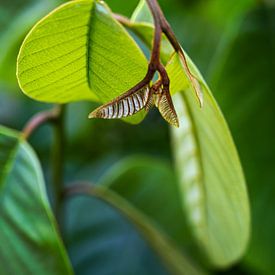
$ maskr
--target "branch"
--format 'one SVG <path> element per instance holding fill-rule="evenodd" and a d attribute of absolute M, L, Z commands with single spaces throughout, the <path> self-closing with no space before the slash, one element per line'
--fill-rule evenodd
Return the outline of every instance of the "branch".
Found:
<path fill-rule="evenodd" d="M 27 123 L 23 130 L 22 129 L 22 134 L 23 138 L 27 140 L 32 135 L 34 131 L 38 129 L 39 127 L 48 122 L 52 122 L 56 121 L 59 116 L 60 112 L 60 107 L 58 106 L 52 109 L 47 111 L 43 111 L 34 115 Z"/>
<path fill-rule="evenodd" d="M 169 23 L 166 19 L 157 1 L 158 0 L 146 0 L 154 18 L 154 21 L 159 20 L 161 28 L 161 31 L 164 33 L 176 52 L 178 53 L 183 65 L 183 66 L 194 89 L 198 99 L 201 107 L 202 107 L 203 103 L 201 88 L 197 79 L 192 73 L 189 68 L 187 61 L 187 60 L 181 46 L 176 37 Z"/>
<path fill-rule="evenodd" d="M 154 19 L 155 29 L 161 28 L 161 33 L 164 33 L 167 38 L 176 52 L 177 52 L 179 56 L 185 71 L 189 79 L 199 101 L 201 108 L 203 104 L 202 93 L 201 88 L 198 79 L 193 74 L 190 70 L 187 61 L 185 54 L 172 29 L 169 23 L 165 17 L 159 5 L 157 0 L 146 0 Z M 124 16 L 118 14 L 114 14 L 114 18 L 116 18 L 119 22 L 127 27 L 131 28 L 134 24 L 131 20 Z M 157 57 L 157 48 L 155 54 L 153 48 L 153 52 L 150 60 L 154 63 L 155 57 Z M 159 30 L 155 32 L 155 38 L 154 36 L 155 45 L 161 45 L 156 40 L 156 35 L 158 34 Z"/>
<path fill-rule="evenodd" d="M 60 105 L 59 114 L 55 121 L 54 128 L 54 141 L 52 161 L 52 184 L 54 192 L 54 197 L 55 201 L 54 206 L 54 210 L 58 223 L 61 228 L 62 222 L 61 208 L 62 206 L 62 192 L 64 180 L 64 166 L 65 144 L 66 140 L 65 133 L 65 127 L 64 123 L 65 115 L 65 105 Z"/>

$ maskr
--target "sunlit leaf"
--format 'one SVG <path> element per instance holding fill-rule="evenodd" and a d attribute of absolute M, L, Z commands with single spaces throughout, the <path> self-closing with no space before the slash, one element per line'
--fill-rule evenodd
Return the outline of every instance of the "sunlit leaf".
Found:
<path fill-rule="evenodd" d="M 56 223 L 53 216 L 46 196 L 46 192 L 40 166 L 38 161 L 34 153 L 28 144 L 16 133 L 3 127 L 0 127 L 0 233 L 0 274 L 73 274 L 64 248 L 56 227 Z"/>
<path fill-rule="evenodd" d="M 204 87 L 205 104 L 203 108 L 199 107 L 193 94 L 189 87 L 179 59 L 176 54 L 167 67 L 171 82 L 171 91 L 178 92 L 173 98 L 181 125 L 179 129 L 172 129 L 172 135 L 175 159 L 179 177 L 183 206 L 188 216 L 190 225 L 198 245 L 212 264 L 216 266 L 228 266 L 240 258 L 244 253 L 248 242 L 250 221 L 248 200 L 244 177 L 235 147 L 225 120 L 211 93 L 193 64 L 189 60 L 189 65 Z"/>
<path fill-rule="evenodd" d="M 98 100 L 102 102 L 107 102 L 131 88 L 145 76 L 147 69 L 147 62 L 142 52 L 125 30 L 112 16 L 108 8 L 102 1 L 76 0 L 65 4 L 56 9 L 34 26 L 22 45 L 18 60 L 18 70 L 17 74 L 20 85 L 24 93 L 33 98 L 42 101 L 60 103 L 83 100 Z M 141 119 L 143 115 L 139 113 L 131 120 L 134 122 Z"/>

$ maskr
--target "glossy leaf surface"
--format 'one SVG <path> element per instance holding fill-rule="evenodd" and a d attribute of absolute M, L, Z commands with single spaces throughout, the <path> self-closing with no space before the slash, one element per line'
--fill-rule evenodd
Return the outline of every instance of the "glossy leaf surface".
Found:
<path fill-rule="evenodd" d="M 17 75 L 22 90 L 29 96 L 37 100 L 48 102 L 63 103 L 82 100 L 89 100 L 107 102 L 131 88 L 145 76 L 147 68 L 147 62 L 143 54 L 134 41 L 117 21 L 113 19 L 110 11 L 106 5 L 99 1 L 77 0 L 62 5 L 36 24 L 23 43 L 18 59 L 18 70 Z M 136 114 L 136 120 L 141 120 L 142 114 Z"/>
<path fill-rule="evenodd" d="M 243 255 L 248 242 L 250 223 L 249 207 L 246 187 L 242 170 L 231 135 L 223 116 L 206 84 L 190 60 L 189 65 L 203 86 L 204 98 L 205 103 L 203 109 L 199 107 L 195 98 L 187 83 L 180 61 L 176 54 L 167 67 L 171 81 L 171 91 L 178 92 L 173 98 L 181 125 L 180 129 L 172 129 L 174 153 L 178 172 L 184 209 L 187 213 L 192 230 L 199 246 L 204 252 L 212 264 L 218 266 L 226 266 L 231 264 Z"/>
<path fill-rule="evenodd" d="M 46 192 L 40 166 L 35 154 L 27 143 L 21 139 L 19 135 L 4 127 L 0 127 L 0 235 L 0 274 L 72 274 L 72 270 L 66 253 L 60 237 L 58 233 L 56 223 L 53 216 L 46 196 Z"/>

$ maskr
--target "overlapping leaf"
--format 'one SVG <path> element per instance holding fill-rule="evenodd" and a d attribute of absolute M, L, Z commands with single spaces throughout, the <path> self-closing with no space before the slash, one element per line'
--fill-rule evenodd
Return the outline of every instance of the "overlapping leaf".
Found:
<path fill-rule="evenodd" d="M 0 127 L 0 230 L 0 274 L 72 274 L 72 270 L 67 256 L 61 240 L 58 234 L 56 226 L 47 198 L 41 171 L 38 161 L 32 150 L 26 142 L 21 139 L 19 135 L 3 127 Z"/>
<path fill-rule="evenodd" d="M 181 127 L 177 129 L 172 129 L 174 153 L 178 172 L 183 204 L 188 216 L 195 238 L 211 263 L 217 266 L 227 266 L 241 257 L 245 251 L 248 242 L 250 221 L 248 198 L 243 173 L 233 141 L 224 118 L 213 97 L 203 80 L 189 60 L 189 64 L 196 75 L 204 86 L 204 93 L 205 103 L 203 108 L 199 107 L 192 92 L 188 87 L 180 61 L 176 54 L 167 67 L 171 81 L 171 88 L 173 92 L 180 91 L 173 97 L 180 120 Z"/>
<path fill-rule="evenodd" d="M 190 242 L 190 237 L 183 212 L 181 209 L 181 197 L 179 193 L 179 189 L 177 184 L 177 180 L 174 172 L 168 163 L 151 157 L 139 156 L 125 158 L 117 163 L 107 171 L 104 176 L 100 179 L 100 183 L 114 191 L 134 205 L 138 209 L 149 217 L 176 242 L 181 249 L 187 247 Z M 177 217 L 177 223 L 174 223 L 174 217 Z"/>
<path fill-rule="evenodd" d="M 82 100 L 98 100 L 104 102 L 108 101 L 128 90 L 143 78 L 147 69 L 147 62 L 143 54 L 134 41 L 117 21 L 113 19 L 109 9 L 101 1 L 77 0 L 62 5 L 36 24 L 23 43 L 18 59 L 18 80 L 23 91 L 29 96 L 40 101 L 60 103 Z M 141 120 L 142 114 L 138 114 L 136 119 Z"/>
<path fill-rule="evenodd" d="M 170 271 L 171 274 L 188 275 L 203 274 L 199 270 L 192 265 L 176 248 L 172 242 L 153 225 L 149 219 L 124 199 L 110 190 L 99 186 L 92 186 L 82 194 L 86 196 L 92 196 L 92 198 L 85 198 L 81 197 L 71 199 L 69 206 L 74 211 L 74 215 L 68 216 L 67 225 L 67 241 L 76 271 L 82 274 L 101 273 L 136 274 L 166 274 Z M 98 202 L 93 198 L 97 198 L 108 204 L 108 206 Z M 97 264 L 103 260 L 110 261 L 109 264 Z M 133 241 L 135 249 L 126 245 Z M 152 247 L 156 254 L 149 250 L 148 244 Z M 157 254 L 161 258 L 162 265 L 157 258 Z M 136 236 L 136 232 L 140 233 L 140 237 Z M 145 239 L 146 243 L 139 238 L 141 237 Z M 93 211 L 86 211 L 89 207 Z M 112 241 L 113 247 L 108 245 Z M 106 255 L 102 259 L 100 255 Z M 124 261 L 127 256 L 127 262 Z"/>
<path fill-rule="evenodd" d="M 187 214 L 196 242 L 211 264 L 217 266 L 228 266 L 238 259 L 243 255 L 248 242 L 250 222 L 248 199 L 243 173 L 233 141 L 223 116 L 212 95 L 201 76 L 189 58 L 188 59 L 189 66 L 204 88 L 205 106 L 200 108 L 195 99 L 194 94 L 190 88 L 190 83 L 184 72 L 181 62 L 175 54 L 167 67 L 171 82 L 171 92 L 176 94 L 173 99 L 180 119 L 180 128 L 172 130 L 174 152 L 179 178 L 183 207 Z M 145 37 L 148 31 L 143 31 L 139 23 L 133 22 L 133 28 L 137 28 Z M 139 11 L 144 14 L 144 9 L 140 5 Z M 133 18 L 148 18 L 140 15 Z"/>

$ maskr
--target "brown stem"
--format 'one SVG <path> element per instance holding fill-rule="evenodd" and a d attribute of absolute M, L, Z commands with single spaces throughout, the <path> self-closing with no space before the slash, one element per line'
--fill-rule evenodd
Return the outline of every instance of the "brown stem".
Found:
<path fill-rule="evenodd" d="M 155 29 L 153 45 L 152 51 L 149 64 L 148 65 L 148 69 L 146 74 L 144 78 L 137 84 L 122 95 L 121 96 L 116 98 L 115 101 L 117 101 L 134 93 L 139 90 L 150 82 L 153 78 L 156 71 L 160 73 L 160 74 L 162 78 L 165 74 L 160 72 L 161 69 L 162 72 L 164 68 L 160 61 L 160 51 L 162 35 L 162 27 L 160 18 L 158 15 L 158 13 L 152 12 L 154 20 Z M 119 14 L 113 13 L 113 17 L 119 21 L 122 24 L 126 26 L 130 27 L 132 26 L 132 22 L 128 18 L 124 16 Z M 151 1 L 148 2 L 149 6 L 150 4 L 153 11 L 155 7 L 155 3 L 151 3 Z M 167 82 L 166 78 L 168 78 L 167 73 L 165 77 L 165 82 Z M 168 81 L 169 83 L 169 78 Z"/>
<path fill-rule="evenodd" d="M 181 60 L 183 64 L 185 70 L 197 95 L 200 104 L 202 107 L 202 98 L 201 89 L 197 79 L 191 72 L 187 63 L 187 60 L 183 51 L 170 25 L 166 19 L 159 5 L 157 0 L 146 0 L 154 18 L 155 26 L 155 28 L 160 28 L 161 34 L 162 32 L 164 33 L 176 52 L 178 53 Z M 159 30 L 155 30 L 155 36 L 158 34 Z"/>
<path fill-rule="evenodd" d="M 48 122 L 54 122 L 58 117 L 60 113 L 60 109 L 59 106 L 57 106 L 50 110 L 41 112 L 37 114 L 34 115 L 27 123 L 22 131 L 22 135 L 24 139 L 28 139 L 33 133 L 36 129 L 37 129 L 42 125 Z"/>
<path fill-rule="evenodd" d="M 161 38 L 161 34 L 164 33 L 174 49 L 179 55 L 183 63 L 183 65 L 192 83 L 197 79 L 191 72 L 187 63 L 187 60 L 180 44 L 177 39 L 175 34 L 172 29 L 169 23 L 165 17 L 157 1 L 158 0 L 146 0 L 154 19 L 155 27 L 154 45 L 153 48 L 150 62 L 155 65 L 151 67 L 155 67 L 159 58 L 160 50 Z M 133 24 L 130 19 L 124 16 L 119 14 L 113 13 L 114 18 L 118 20 L 119 22 L 127 27 L 132 27 Z M 198 88 L 193 85 L 196 91 Z"/>
<path fill-rule="evenodd" d="M 30 120 L 26 125 L 22 131 L 22 135 L 24 139 L 28 139 L 33 133 L 37 129 L 44 124 L 48 122 L 52 122 L 54 127 L 54 131 L 55 139 L 53 149 L 53 153 L 52 182 L 54 194 L 54 210 L 57 219 L 60 225 L 61 214 L 60 216 L 61 206 L 61 194 L 63 186 L 63 178 L 64 156 L 65 137 L 64 130 L 64 119 L 65 105 L 58 105 L 50 110 L 41 112 L 33 116 Z"/>
<path fill-rule="evenodd" d="M 55 122 L 54 127 L 54 142 L 52 160 L 52 182 L 54 194 L 54 212 L 57 220 L 60 227 L 62 226 L 62 217 L 61 213 L 62 201 L 62 193 L 64 178 L 63 179 L 64 171 L 64 165 L 65 143 L 65 127 L 64 123 L 65 117 L 65 105 L 60 105 L 59 115 Z"/>
<path fill-rule="evenodd" d="M 186 66 L 188 73 L 194 77 L 188 67 L 186 58 L 184 53 L 169 23 L 166 19 L 157 1 L 158 0 L 146 0 L 154 18 L 158 18 L 159 23 L 161 28 L 161 30 L 166 36 L 173 47 L 175 51 L 181 55 Z"/>

